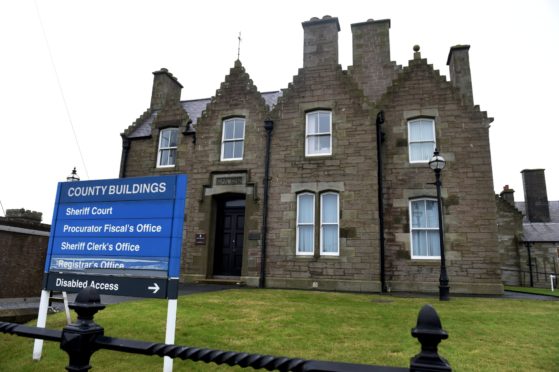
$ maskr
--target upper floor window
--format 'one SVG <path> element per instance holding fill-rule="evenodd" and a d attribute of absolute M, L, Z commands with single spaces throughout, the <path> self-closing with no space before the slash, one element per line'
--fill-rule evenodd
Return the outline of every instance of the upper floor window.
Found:
<path fill-rule="evenodd" d="M 307 113 L 306 116 L 306 129 L 305 152 L 306 156 L 332 155 L 332 115 L 330 111 L 325 111 L 321 110 Z"/>
<path fill-rule="evenodd" d="M 417 119 L 411 120 L 408 123 L 409 158 L 411 163 L 420 162 L 428 162 L 433 155 L 434 150 L 436 146 L 435 135 L 435 123 L 433 119 L 425 118 L 421 118 Z"/>
<path fill-rule="evenodd" d="M 339 196 L 337 193 L 329 192 L 321 195 L 321 248 L 321 254 L 326 255 L 339 255 Z"/>
<path fill-rule="evenodd" d="M 412 258 L 419 259 L 431 258 L 440 259 L 440 243 L 438 217 L 438 209 L 437 201 L 433 199 L 417 199 L 410 201 L 410 221 L 412 254 Z"/>
<path fill-rule="evenodd" d="M 176 162 L 176 157 L 178 138 L 178 128 L 167 128 L 160 131 L 159 146 L 158 152 L 157 167 L 170 167 L 175 166 Z"/>
<path fill-rule="evenodd" d="M 315 211 L 314 207 L 315 201 L 315 196 L 311 193 L 302 193 L 297 196 L 297 220 L 296 243 L 296 253 L 299 255 L 314 255 L 314 227 Z"/>
<path fill-rule="evenodd" d="M 231 118 L 223 121 L 222 145 L 221 150 L 221 161 L 234 160 L 242 160 L 243 158 L 244 145 L 245 129 L 245 118 Z"/>

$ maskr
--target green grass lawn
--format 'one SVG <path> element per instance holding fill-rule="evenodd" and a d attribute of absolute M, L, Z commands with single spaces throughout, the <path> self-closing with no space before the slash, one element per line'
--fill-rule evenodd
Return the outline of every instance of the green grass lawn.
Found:
<path fill-rule="evenodd" d="M 534 294 L 541 295 L 545 295 L 550 296 L 559 297 L 559 289 L 555 289 L 555 291 L 551 291 L 551 289 L 542 288 L 522 287 L 505 286 L 505 290 L 517 292 Z"/>
<path fill-rule="evenodd" d="M 422 304 L 431 303 L 437 309 L 449 338 L 440 344 L 439 350 L 456 371 L 554 371 L 559 367 L 559 302 L 550 301 L 456 298 L 448 302 L 422 298 L 413 299 L 374 295 L 301 291 L 242 289 L 183 296 L 179 299 L 176 344 L 301 358 L 408 367 L 410 358 L 419 352 L 419 343 L 410 334 Z M 95 320 L 104 327 L 107 336 L 163 342 L 166 314 L 166 300 L 143 300 L 112 305 L 96 315 Z M 61 371 L 67 363 L 67 356 L 56 343 L 46 341 L 42 359 L 39 363 L 31 360 L 33 340 L 0 333 L 0 371 Z M 93 355 L 92 364 L 97 371 L 156 371 L 162 369 L 162 358 L 136 355 L 101 350 Z M 197 363 L 175 360 L 175 371 L 225 371 L 231 369 L 201 362 Z M 59 313 L 48 317 L 47 327 L 61 329 L 64 325 L 64 315 Z"/>

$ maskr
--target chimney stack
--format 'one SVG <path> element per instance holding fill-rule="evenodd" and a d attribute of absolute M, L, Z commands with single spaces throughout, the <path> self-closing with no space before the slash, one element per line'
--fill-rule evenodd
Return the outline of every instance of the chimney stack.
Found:
<path fill-rule="evenodd" d="M 314 17 L 307 21 L 302 23 L 304 31 L 304 56 L 303 67 L 308 68 L 326 66 L 338 66 L 338 33 L 340 29 L 338 18 L 326 15 L 321 19 Z"/>
<path fill-rule="evenodd" d="M 515 192 L 514 189 L 510 189 L 508 184 L 503 187 L 503 191 L 501 191 L 500 196 L 503 199 L 513 206 L 515 206 L 514 193 Z"/>
<path fill-rule="evenodd" d="M 526 214 L 530 222 L 550 222 L 549 205 L 547 194 L 545 176 L 545 169 L 526 169 L 521 172 L 523 176 L 523 182 L 526 210 Z"/>
<path fill-rule="evenodd" d="M 150 108 L 153 110 L 160 110 L 169 101 L 180 102 L 181 90 L 183 87 L 178 81 L 166 68 L 162 68 L 161 70 L 153 72 L 154 78 Z"/>
<path fill-rule="evenodd" d="M 390 47 L 389 32 L 391 24 L 390 19 L 376 20 L 369 19 L 366 22 L 351 24 L 352 35 L 353 57 L 353 65 L 348 68 L 348 70 L 364 92 L 374 103 L 385 93 L 387 88 L 392 82 L 396 76 L 398 66 L 390 60 Z"/>
<path fill-rule="evenodd" d="M 450 48 L 447 63 L 449 67 L 451 83 L 460 90 L 463 97 L 463 103 L 467 105 L 473 105 L 473 96 L 471 74 L 469 60 L 469 45 L 457 45 Z"/>
<path fill-rule="evenodd" d="M 353 40 L 353 66 L 371 66 L 373 70 L 381 70 L 383 66 L 390 63 L 390 51 L 389 32 L 391 23 L 389 19 L 379 20 L 375 21 L 370 18 L 368 21 L 351 25 Z"/>

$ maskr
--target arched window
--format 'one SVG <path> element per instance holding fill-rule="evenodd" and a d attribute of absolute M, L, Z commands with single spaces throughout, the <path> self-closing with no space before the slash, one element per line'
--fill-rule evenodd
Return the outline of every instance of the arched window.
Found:
<path fill-rule="evenodd" d="M 321 235 L 320 249 L 321 255 L 339 255 L 339 194 L 332 192 L 329 192 L 321 194 Z"/>
<path fill-rule="evenodd" d="M 297 195 L 297 218 L 296 241 L 296 255 L 314 255 L 314 235 L 315 213 L 315 198 L 314 194 L 305 192 Z"/>

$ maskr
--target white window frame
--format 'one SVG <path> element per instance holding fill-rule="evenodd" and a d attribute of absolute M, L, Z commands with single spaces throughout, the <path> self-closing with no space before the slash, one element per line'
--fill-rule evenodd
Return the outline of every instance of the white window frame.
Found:
<path fill-rule="evenodd" d="M 305 134 L 305 156 L 309 157 L 320 156 L 328 156 L 332 155 L 332 130 L 333 126 L 332 117 L 332 112 L 327 110 L 315 110 L 306 113 Z M 309 132 L 309 116 L 314 115 L 320 116 L 319 115 L 325 113 L 329 115 L 330 123 L 330 127 L 328 132 L 322 132 L 311 134 Z M 328 153 L 319 153 L 311 152 L 309 144 L 309 139 L 316 137 L 322 137 L 323 136 L 329 136 L 329 149 Z"/>
<path fill-rule="evenodd" d="M 407 124 L 408 128 L 408 141 L 409 163 L 428 163 L 431 158 L 435 148 L 436 148 L 436 140 L 435 121 L 433 118 L 422 117 L 414 119 L 408 120 Z M 411 127 L 414 123 L 423 122 L 423 121 L 430 122 L 432 126 L 432 141 L 425 141 L 413 140 L 411 137 Z M 417 143 L 430 143 L 433 142 L 433 151 L 429 155 L 427 159 L 421 159 L 417 160 L 412 158 L 411 145 Z"/>
<path fill-rule="evenodd" d="M 340 212 L 339 205 L 339 193 L 333 192 L 325 192 L 320 195 L 320 220 L 321 224 L 320 233 L 320 254 L 327 256 L 339 256 L 340 247 L 339 238 L 339 216 Z M 336 223 L 328 223 L 323 221 L 324 202 L 323 199 L 327 195 L 336 195 Z M 336 252 L 328 252 L 324 251 L 324 240 L 323 235 L 324 226 L 331 226 L 334 225 L 337 227 L 337 234 L 338 238 L 336 242 Z"/>
<path fill-rule="evenodd" d="M 223 120 L 222 129 L 221 157 L 221 161 L 234 161 L 243 160 L 244 154 L 245 131 L 246 129 L 246 119 L 243 117 L 233 117 Z M 224 154 L 225 150 L 225 144 L 229 142 L 242 142 L 242 152 L 241 157 L 225 158 Z M 226 134 L 225 127 L 227 122 L 228 123 L 232 121 L 234 122 L 237 121 L 242 121 L 243 125 L 243 130 L 242 137 L 234 137 L 236 131 L 233 129 L 233 138 L 225 138 Z M 232 124 L 235 125 L 237 124 Z"/>
<path fill-rule="evenodd" d="M 166 168 L 175 167 L 176 165 L 176 158 L 178 143 L 178 128 L 167 128 L 160 130 L 159 137 L 159 142 L 157 160 L 157 168 Z M 177 146 L 165 146 L 167 147 L 162 146 L 162 141 L 164 137 L 163 134 L 166 132 L 176 132 L 177 138 Z M 161 164 L 161 160 L 162 160 L 161 154 L 165 151 L 172 151 L 175 150 L 175 163 L 171 164 Z"/>
<path fill-rule="evenodd" d="M 310 192 L 305 192 L 297 194 L 296 229 L 296 255 L 309 256 L 314 255 L 314 251 L 315 219 L 316 219 L 315 212 L 315 194 Z M 312 196 L 312 223 L 299 223 L 300 198 L 303 196 L 308 196 Z M 309 252 L 304 251 L 300 251 L 299 242 L 299 226 L 312 226 L 312 241 L 311 246 L 313 249 Z"/>
<path fill-rule="evenodd" d="M 421 255 L 414 255 L 413 231 L 437 231 L 437 237 L 439 237 L 438 233 L 441 226 L 434 228 L 424 227 L 418 228 L 414 228 L 413 223 L 413 209 L 412 204 L 418 202 L 422 202 L 431 201 L 435 203 L 437 209 L 436 218 L 437 226 L 438 224 L 438 209 L 437 200 L 434 198 L 429 198 L 421 198 L 413 199 L 409 201 L 409 214 L 410 218 L 409 222 L 410 232 L 410 244 L 411 258 L 420 260 L 425 259 L 436 259 L 440 260 L 440 254 L 435 256 Z M 424 212 L 426 216 L 426 208 L 424 208 Z"/>

